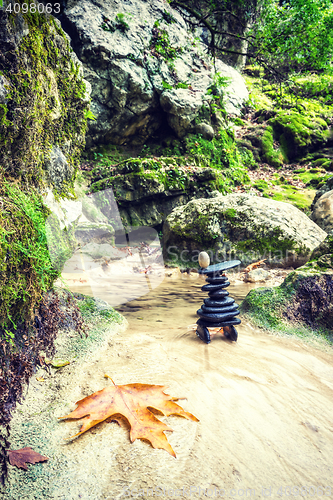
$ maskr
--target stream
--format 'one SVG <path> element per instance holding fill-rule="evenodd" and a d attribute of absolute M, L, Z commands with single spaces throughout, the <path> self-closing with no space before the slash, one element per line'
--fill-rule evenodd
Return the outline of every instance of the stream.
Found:
<path fill-rule="evenodd" d="M 106 354 L 99 362 L 110 370 L 119 383 L 143 382 L 170 386 L 170 395 L 187 397 L 182 406 L 200 419 L 199 424 L 176 417 L 166 419 L 175 432 L 168 437 L 177 455 L 177 461 L 161 450 L 152 450 L 147 443 L 136 441 L 132 446 L 126 440 L 126 453 L 113 471 L 113 493 L 102 498 L 121 498 L 120 490 L 127 491 L 126 496 L 135 498 L 140 488 L 142 496 L 148 496 L 146 489 L 151 488 L 154 496 L 172 497 L 172 490 L 183 496 L 203 497 L 203 491 L 219 496 L 241 497 L 248 496 L 279 498 L 303 492 L 307 496 L 328 495 L 333 484 L 333 355 L 314 348 L 296 339 L 272 336 L 244 322 L 238 327 L 239 339 L 237 343 L 231 342 L 216 334 L 208 346 L 195 336 L 196 312 L 206 295 L 200 288 L 205 282 L 203 276 L 176 273 L 147 294 L 115 308 L 128 319 L 129 326 L 116 347 L 117 366 L 111 363 L 110 354 Z M 227 291 L 239 303 L 255 285 L 234 281 L 229 271 L 231 284 Z M 117 495 L 114 487 L 116 483 L 119 490 Z M 166 488 L 163 494 L 158 488 Z"/>
<path fill-rule="evenodd" d="M 43 483 L 39 484 L 31 473 L 23 488 L 24 498 L 33 499 L 50 498 L 58 500 L 112 500 L 126 498 L 282 498 L 293 496 L 320 498 L 333 496 L 333 354 L 296 338 L 274 336 L 252 326 L 245 320 L 237 328 L 239 336 L 237 343 L 226 340 L 219 334 L 214 335 L 208 346 L 195 336 L 196 312 L 206 294 L 200 290 L 205 278 L 196 274 L 185 275 L 175 272 L 152 291 L 116 308 L 128 319 L 128 328 L 112 337 L 108 343 L 82 363 L 67 367 L 53 376 L 55 408 L 52 413 L 47 438 L 53 452 L 47 467 L 43 463 Z M 190 421 L 177 416 L 161 417 L 174 431 L 165 433 L 177 456 L 176 460 L 164 450 L 154 449 L 147 442 L 140 440 L 130 443 L 128 430 L 113 423 L 104 422 L 67 444 L 63 440 L 79 431 L 79 421 L 56 421 L 55 417 L 61 417 L 75 408 L 75 401 L 107 386 L 110 382 L 103 377 L 106 372 L 118 384 L 143 383 L 167 386 L 166 392 L 174 397 L 187 398 L 178 402 L 183 408 L 196 416 L 200 422 Z M 37 427 L 33 434 L 41 443 L 40 416 L 35 417 L 36 405 L 42 406 L 50 388 L 33 381 L 23 406 L 24 420 Z M 254 285 L 233 280 L 232 273 L 228 273 L 231 283 L 228 290 L 238 303 Z M 86 282 L 70 285 L 73 291 L 88 293 Z M 11 494 L 5 500 L 17 500 L 18 496 Z M 54 480 L 50 471 L 52 466 L 58 479 Z"/>

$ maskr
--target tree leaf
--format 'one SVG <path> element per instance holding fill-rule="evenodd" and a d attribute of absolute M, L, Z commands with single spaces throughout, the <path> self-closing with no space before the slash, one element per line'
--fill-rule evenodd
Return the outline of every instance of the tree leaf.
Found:
<path fill-rule="evenodd" d="M 77 402 L 78 407 L 68 415 L 60 418 L 63 419 L 77 419 L 84 418 L 82 427 L 78 433 L 73 438 L 82 434 L 94 426 L 114 415 L 120 414 L 127 420 L 130 426 L 130 439 L 133 443 L 137 438 L 148 440 L 154 448 L 166 449 L 172 456 L 176 457 L 175 453 L 166 438 L 164 431 L 173 431 L 170 427 L 157 419 L 153 412 L 154 410 L 160 412 L 165 416 L 174 415 L 179 415 L 190 420 L 199 421 L 194 415 L 185 411 L 173 401 L 177 401 L 181 398 L 174 398 L 164 393 L 165 386 L 161 386 L 144 384 L 129 384 L 127 385 L 113 386 L 107 387 Z"/>
<path fill-rule="evenodd" d="M 34 464 L 48 460 L 48 457 L 43 456 L 36 452 L 30 447 L 26 447 L 18 450 L 8 450 L 8 456 L 10 464 L 19 468 L 27 470 L 27 466 L 26 463 Z"/>

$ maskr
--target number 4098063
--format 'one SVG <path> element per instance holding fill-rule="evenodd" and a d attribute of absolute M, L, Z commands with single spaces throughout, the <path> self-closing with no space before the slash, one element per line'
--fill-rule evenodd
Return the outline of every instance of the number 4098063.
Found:
<path fill-rule="evenodd" d="M 60 13 L 60 3 L 51 4 L 51 3 L 44 4 L 40 3 L 9 3 L 5 10 L 6 12 L 18 14 L 21 13 L 28 13 L 51 14 L 56 14 Z M 4 1 L 0 0 L 0 8 L 3 2 Z"/>

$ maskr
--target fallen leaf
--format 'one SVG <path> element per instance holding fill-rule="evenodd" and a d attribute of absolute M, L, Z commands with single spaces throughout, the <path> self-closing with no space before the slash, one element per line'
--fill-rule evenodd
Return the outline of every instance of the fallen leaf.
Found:
<path fill-rule="evenodd" d="M 259 267 L 266 262 L 267 259 L 264 259 L 257 262 L 251 264 L 245 268 L 243 272 L 247 273 L 248 272 Z"/>
<path fill-rule="evenodd" d="M 60 368 L 70 364 L 70 362 L 69 361 L 61 360 L 54 360 L 51 362 L 51 366 L 54 368 Z"/>
<path fill-rule="evenodd" d="M 45 382 L 45 379 L 42 377 L 36 377 L 36 380 L 40 382 Z"/>
<path fill-rule="evenodd" d="M 19 468 L 27 470 L 27 466 L 26 463 L 34 464 L 48 460 L 48 457 L 45 457 L 36 452 L 30 447 L 26 447 L 18 450 L 8 450 L 8 456 L 10 464 Z"/>
<path fill-rule="evenodd" d="M 113 386 L 107 387 L 84 398 L 76 403 L 78 407 L 68 415 L 60 418 L 63 419 L 77 419 L 85 417 L 81 429 L 73 438 L 82 434 L 92 427 L 113 416 L 119 414 L 127 420 L 131 428 L 130 433 L 130 439 L 133 443 L 137 438 L 148 440 L 154 448 L 166 449 L 172 456 L 176 457 L 175 453 L 166 438 L 164 431 L 173 431 L 170 427 L 156 418 L 151 410 L 161 412 L 165 417 L 173 414 L 182 416 L 190 420 L 199 421 L 196 417 L 190 413 L 185 411 L 173 401 L 177 401 L 181 398 L 174 398 L 164 393 L 165 386 L 142 384 L 118 385 Z"/>

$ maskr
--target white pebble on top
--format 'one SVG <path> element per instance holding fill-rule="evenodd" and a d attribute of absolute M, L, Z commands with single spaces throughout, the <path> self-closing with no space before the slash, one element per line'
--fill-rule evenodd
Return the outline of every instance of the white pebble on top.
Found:
<path fill-rule="evenodd" d="M 200 252 L 198 258 L 199 266 L 200 264 L 201 268 L 207 268 L 210 264 L 210 259 L 209 255 L 205 252 Z"/>

